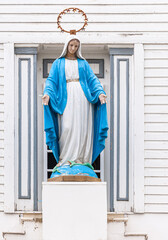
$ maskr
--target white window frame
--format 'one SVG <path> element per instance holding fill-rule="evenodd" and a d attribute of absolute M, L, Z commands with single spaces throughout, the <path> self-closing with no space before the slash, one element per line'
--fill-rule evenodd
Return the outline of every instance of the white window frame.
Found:
<path fill-rule="evenodd" d="M 15 97 L 15 47 L 16 47 L 14 43 L 4 43 L 4 73 L 5 71 L 4 80 L 4 103 L 5 107 L 4 116 L 4 157 L 5 161 L 4 168 L 4 212 L 8 213 L 12 213 L 17 212 L 17 207 L 15 202 L 16 196 L 15 198 L 16 190 L 16 184 L 17 184 L 15 176 L 16 160 L 16 148 L 15 141 L 16 141 L 15 137 L 16 133 L 15 124 L 15 113 L 16 108 L 15 106 L 16 104 Z M 26 47 L 38 47 L 37 43 Z M 24 208 L 23 211 L 24 213 Z"/>
<path fill-rule="evenodd" d="M 136 213 L 144 213 L 144 53 L 143 44 L 139 43 L 135 44 L 134 45 L 134 58 L 133 62 L 134 68 L 134 76 L 133 74 L 134 87 L 132 96 L 134 100 L 133 103 L 133 107 L 132 105 L 134 111 L 133 114 L 133 135 L 132 133 L 133 139 L 132 138 L 133 144 L 133 198 L 133 207 L 132 211 Z M 128 48 L 133 46 L 131 44 L 131 46 L 123 44 L 121 49 L 124 48 Z M 109 45 L 108 48 L 118 48 L 111 45 Z"/>

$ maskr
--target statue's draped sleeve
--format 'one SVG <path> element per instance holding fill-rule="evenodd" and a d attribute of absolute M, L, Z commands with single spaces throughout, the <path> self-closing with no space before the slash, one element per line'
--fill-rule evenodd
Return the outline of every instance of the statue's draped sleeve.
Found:
<path fill-rule="evenodd" d="M 46 143 L 49 148 L 50 149 L 51 149 L 55 158 L 58 163 L 59 159 L 59 153 L 58 134 L 58 127 L 57 110 L 58 106 L 57 102 L 58 94 L 58 71 L 57 60 L 55 60 L 52 65 L 50 71 L 48 78 L 46 80 L 45 85 L 44 94 L 46 94 L 50 97 L 49 100 L 49 105 L 44 105 L 44 130 L 46 134 Z"/>
<path fill-rule="evenodd" d="M 92 163 L 93 163 L 105 147 L 105 138 L 107 138 L 108 124 L 107 113 L 106 104 L 101 104 L 99 99 L 99 95 L 102 94 L 106 94 L 99 80 L 95 74 L 94 73 L 87 61 L 85 61 L 86 70 L 87 82 L 90 93 L 90 95 L 91 95 L 89 100 L 94 104 L 94 131 L 93 144 L 93 148 Z"/>

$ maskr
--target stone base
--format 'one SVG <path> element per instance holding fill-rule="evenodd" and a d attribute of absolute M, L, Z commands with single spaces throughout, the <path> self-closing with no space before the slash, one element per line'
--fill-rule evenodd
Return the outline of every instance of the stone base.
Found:
<path fill-rule="evenodd" d="M 101 182 L 101 179 L 93 177 L 87 176 L 70 175 L 69 175 L 65 176 L 61 176 L 52 178 L 50 178 L 46 181 L 51 182 Z"/>
<path fill-rule="evenodd" d="M 42 192 L 43 223 L 43 240 L 51 240 L 55 239 L 64 240 L 107 240 L 107 211 L 106 182 L 44 182 Z"/>

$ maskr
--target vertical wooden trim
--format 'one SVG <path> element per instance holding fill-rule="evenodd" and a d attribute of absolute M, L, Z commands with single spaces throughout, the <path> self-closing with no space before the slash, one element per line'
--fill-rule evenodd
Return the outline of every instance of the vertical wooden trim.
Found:
<path fill-rule="evenodd" d="M 19 139 L 19 144 L 18 142 L 19 148 L 19 152 L 18 150 L 19 155 L 18 158 L 19 156 L 18 163 L 19 161 L 18 168 L 18 198 L 21 199 L 31 199 L 31 59 L 29 58 L 20 58 L 18 68 L 19 66 L 19 85 L 18 83 L 19 90 L 18 88 L 19 96 L 19 106 L 18 111 L 19 117 L 18 121 L 19 121 L 18 127 L 19 127 L 18 131 Z M 27 115 L 28 121 L 28 147 L 28 154 L 27 158 L 28 162 L 27 177 L 28 175 L 27 190 L 28 195 L 22 195 L 22 179 L 21 175 L 22 171 L 22 161 L 26 161 L 23 159 L 22 158 L 22 134 L 22 110 L 21 104 L 22 98 L 22 84 L 24 84 L 24 79 L 21 79 L 22 73 L 21 62 L 23 61 L 27 61 L 28 67 L 28 117 Z"/>
<path fill-rule="evenodd" d="M 117 201 L 129 201 L 129 59 L 125 59 L 119 58 L 121 59 L 117 59 Z M 120 170 L 120 128 L 120 62 L 122 61 L 126 62 L 126 113 L 125 111 L 126 117 L 126 177 L 125 181 L 126 185 L 126 195 L 123 199 L 123 197 L 120 197 L 120 176 L 119 178 Z"/>
<path fill-rule="evenodd" d="M 14 94 L 14 44 L 12 43 L 5 43 L 4 46 L 4 100 L 4 104 L 5 108 L 4 113 L 4 157 L 5 161 L 4 172 L 4 212 L 14 212 L 15 209 L 14 204 L 14 185 L 15 181 L 14 176 L 15 161 L 14 157 L 15 152 L 14 145 L 15 147 L 14 140 L 14 129 L 15 131 L 14 118 L 15 101 Z"/>
<path fill-rule="evenodd" d="M 114 141 L 114 55 L 133 55 L 134 53 L 134 49 L 132 48 L 109 48 L 110 58 L 110 211 L 113 212 L 115 211 L 114 206 L 114 143 L 113 145 Z M 130 176 L 126 176 L 128 177 Z M 128 178 L 127 179 L 128 182 Z"/>
<path fill-rule="evenodd" d="M 114 209 L 114 143 L 113 145 L 114 141 L 114 56 L 110 54 L 110 107 L 111 105 L 110 110 L 110 211 L 112 212 L 116 211 Z"/>
<path fill-rule="evenodd" d="M 38 133 L 37 118 L 37 50 L 36 52 L 33 56 L 33 72 L 34 92 L 34 126 L 34 211 L 38 211 L 38 157 L 37 152 L 38 152 L 37 148 L 38 144 L 37 133 Z"/>
<path fill-rule="evenodd" d="M 134 141 L 134 212 L 141 213 L 145 212 L 144 211 L 144 53 L 143 44 L 135 44 L 134 47 L 134 63 L 135 69 L 134 73 L 135 79 L 134 86 Z"/>

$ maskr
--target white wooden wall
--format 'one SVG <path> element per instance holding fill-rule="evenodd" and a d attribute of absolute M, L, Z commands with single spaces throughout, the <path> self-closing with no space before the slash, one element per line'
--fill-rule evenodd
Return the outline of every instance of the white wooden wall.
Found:
<path fill-rule="evenodd" d="M 81 1 L 73 0 L 65 0 L 63 3 L 62 0 L 0 0 L 0 12 L 1 16 L 0 21 L 0 32 L 2 32 L 1 39 L 5 40 L 11 38 L 20 43 L 21 40 L 37 42 L 37 39 L 41 39 L 42 42 L 49 41 L 48 36 L 50 34 L 50 41 L 60 41 L 62 38 L 62 34 L 57 27 L 56 19 L 59 13 L 64 9 L 68 7 L 78 7 L 85 11 L 89 20 L 86 32 L 80 33 L 86 41 L 93 42 L 93 38 L 96 42 L 101 42 L 105 38 L 107 42 L 111 42 L 110 35 L 114 36 L 117 41 L 121 40 L 123 41 L 127 40 L 125 36 L 132 38 L 132 34 L 137 36 L 137 38 L 142 38 L 150 33 L 151 35 L 158 33 L 163 34 L 168 33 L 168 0 L 117 0 L 79 0 Z M 67 28 L 69 20 L 72 24 L 77 19 L 72 16 L 65 18 L 66 22 L 65 24 Z M 157 42 L 156 38 L 152 40 Z M 8 35 L 11 31 L 12 35 Z M 86 39 L 90 35 L 90 39 Z M 95 38 L 99 33 L 99 37 Z M 81 25 L 78 19 L 78 23 Z"/>
<path fill-rule="evenodd" d="M 145 212 L 168 212 L 168 45 L 144 45 L 145 53 Z"/>
<path fill-rule="evenodd" d="M 4 56 L 3 58 L 4 54 L 3 44 L 0 43 L 0 211 L 3 211 L 4 195 Z"/>
<path fill-rule="evenodd" d="M 89 20 L 89 24 L 85 32 L 80 33 L 84 43 L 95 43 L 120 44 L 124 43 L 129 44 L 149 42 L 155 45 L 144 45 L 145 49 L 145 212 L 168 212 L 168 115 L 168 45 L 161 44 L 168 40 L 168 0 L 79 0 L 65 0 L 63 4 L 61 0 L 1 0 L 0 3 L 0 68 L 0 211 L 3 211 L 3 194 L 4 143 L 4 123 L 3 125 L 4 110 L 3 91 L 4 87 L 3 76 L 4 78 L 3 63 L 3 42 L 28 43 L 56 43 L 64 40 L 64 36 L 57 28 L 56 20 L 59 12 L 68 7 L 78 7 L 85 11 Z M 71 17 L 66 21 L 77 21 Z"/>
<path fill-rule="evenodd" d="M 0 26 L 1 31 L 6 32 L 26 32 L 57 32 L 55 31 L 61 32 L 57 28 L 56 19 L 59 13 L 64 9 L 71 6 L 80 8 L 87 13 L 89 20 L 89 24 L 87 28 L 87 32 L 114 32 L 112 33 L 127 32 L 168 32 L 168 17 L 167 12 L 168 8 L 168 4 L 167 0 L 147 0 L 149 1 L 141 0 L 121 0 L 117 1 L 105 0 L 106 1 L 98 0 L 87 0 L 75 1 L 65 0 L 62 4 L 62 0 L 41 0 L 12 0 L 1 0 L 2 4 L 0 10 L 1 15 Z M 69 17 L 73 23 L 77 19 L 75 18 Z M 66 21 L 66 26 L 69 26 Z"/>

